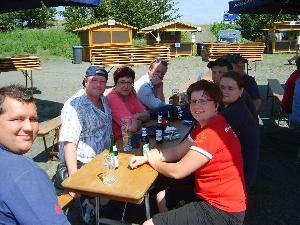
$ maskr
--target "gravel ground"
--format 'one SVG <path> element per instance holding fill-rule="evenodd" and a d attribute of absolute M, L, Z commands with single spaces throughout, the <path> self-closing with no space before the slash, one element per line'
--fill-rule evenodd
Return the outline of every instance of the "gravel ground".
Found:
<path fill-rule="evenodd" d="M 288 65 L 287 60 L 291 55 L 283 54 L 278 55 L 264 55 L 264 61 L 250 64 L 250 69 L 249 74 L 254 76 L 260 88 L 261 95 L 264 101 L 260 114 L 261 120 L 261 135 L 262 139 L 261 150 L 261 155 L 258 174 L 257 181 L 249 197 L 248 204 L 248 210 L 245 225 L 300 225 L 299 203 L 300 197 L 300 184 L 299 169 L 294 163 L 298 144 L 299 146 L 299 133 L 287 128 L 285 122 L 281 122 L 279 127 L 275 122 L 277 121 L 269 118 L 269 113 L 270 99 L 266 100 L 266 87 L 268 78 L 276 78 L 283 84 L 295 67 L 294 65 Z M 34 86 L 36 87 L 35 96 L 37 100 L 39 117 L 39 121 L 43 121 L 49 118 L 53 118 L 59 114 L 64 102 L 81 87 L 82 78 L 89 63 L 73 64 L 69 61 L 61 59 L 43 62 L 41 71 L 33 71 Z M 200 57 L 183 57 L 172 59 L 165 80 L 165 96 L 170 95 L 172 87 L 180 87 L 186 83 L 191 79 L 207 72 L 206 63 L 202 61 Z M 51 178 L 55 172 L 57 161 L 48 161 L 44 150 L 43 143 L 41 138 L 37 138 L 28 156 L 34 159 L 39 165 L 45 169 Z M 24 78 L 20 72 L 0 73 L 1 82 L 0 86 L 16 83 L 25 84 Z M 81 224 L 78 211 L 78 205 L 74 204 L 69 213 L 72 224 Z M 137 79 L 147 71 L 148 66 L 135 66 L 136 75 Z M 142 214 L 141 209 L 134 208 L 132 214 Z M 50 146 L 52 140 L 49 136 L 47 140 Z M 110 76 L 108 84 L 112 85 L 112 80 Z M 143 221 L 143 216 L 139 216 L 139 222 Z M 112 205 L 113 210 L 120 206 Z"/>

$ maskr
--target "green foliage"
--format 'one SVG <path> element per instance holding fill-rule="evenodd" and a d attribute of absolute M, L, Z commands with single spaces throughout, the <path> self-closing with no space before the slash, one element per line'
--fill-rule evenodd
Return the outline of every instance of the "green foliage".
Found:
<path fill-rule="evenodd" d="M 147 43 L 146 39 L 142 38 L 137 38 L 133 39 L 133 46 L 136 47 L 146 45 Z"/>
<path fill-rule="evenodd" d="M 50 22 L 54 21 L 56 13 L 56 10 L 53 8 L 48 8 L 44 6 L 44 7 L 37 9 L 28 10 L 15 12 L 0 14 L 0 31 L 4 31 L 4 32 L 13 30 L 19 28 L 46 28 L 49 24 Z"/>
<path fill-rule="evenodd" d="M 298 17 L 294 15 L 290 15 L 286 14 L 282 15 L 282 14 L 277 15 L 269 14 L 242 14 L 237 22 L 237 23 L 241 28 L 241 32 L 243 37 L 249 40 L 254 41 L 257 39 L 262 39 L 263 37 L 263 32 L 260 30 L 264 28 L 269 28 L 272 24 L 272 22 L 279 21 L 284 21 L 297 20 Z"/>
<path fill-rule="evenodd" d="M 181 32 L 181 42 L 191 42 L 191 35 L 189 33 L 185 32 Z"/>
<path fill-rule="evenodd" d="M 66 30 L 70 31 L 88 24 L 94 23 L 95 22 L 104 21 L 108 19 L 114 19 L 117 21 L 129 24 L 138 28 L 142 28 L 148 26 L 164 21 L 171 21 L 176 19 L 180 17 L 178 10 L 175 6 L 174 0 L 121 0 L 123 1 L 115 0 L 103 0 L 101 7 L 95 8 L 85 8 L 67 7 L 62 14 L 66 20 L 65 26 Z"/>
<path fill-rule="evenodd" d="M 53 56 L 59 56 L 67 58 L 72 58 L 72 46 L 81 44 L 79 38 L 74 33 L 67 32 L 62 29 L 52 28 L 48 29 L 20 29 L 12 31 L 13 32 L 0 33 L 0 48 L 1 56 L 10 56 L 20 54 L 39 54 L 43 59 L 52 57 Z"/>
<path fill-rule="evenodd" d="M 231 24 L 227 24 L 220 22 L 222 23 L 214 22 L 212 26 L 210 28 L 211 33 L 216 37 L 217 37 L 220 30 L 232 29 L 236 29 L 236 25 Z"/>
<path fill-rule="evenodd" d="M 93 12 L 92 8 L 88 7 L 66 7 L 64 11 L 61 12 L 61 15 L 64 16 L 65 20 L 64 26 L 66 31 L 72 31 L 76 29 L 95 22 L 95 21 L 92 15 L 94 13 Z"/>

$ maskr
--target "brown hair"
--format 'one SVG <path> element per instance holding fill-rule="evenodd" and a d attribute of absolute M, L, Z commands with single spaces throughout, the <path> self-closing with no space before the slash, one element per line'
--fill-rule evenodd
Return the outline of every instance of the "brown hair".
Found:
<path fill-rule="evenodd" d="M 134 69 L 133 71 L 130 67 L 124 66 L 122 67 L 117 68 L 113 75 L 113 77 L 115 85 L 116 85 L 117 82 L 119 78 L 124 77 L 131 77 L 134 82 L 135 76 L 135 74 Z"/>
<path fill-rule="evenodd" d="M 244 82 L 243 78 L 238 72 L 230 71 L 228 72 L 227 72 L 224 74 L 223 75 L 220 80 L 223 78 L 230 78 L 236 82 L 239 88 L 240 89 L 244 88 Z"/>
<path fill-rule="evenodd" d="M 9 97 L 23 103 L 35 103 L 35 101 L 32 92 L 23 86 L 19 85 L 8 85 L 10 86 L 5 86 L 1 88 L 0 89 L 0 115 L 4 113 L 3 103 L 4 103 L 6 97 Z"/>
<path fill-rule="evenodd" d="M 202 91 L 213 101 L 218 104 L 219 103 L 222 101 L 222 93 L 220 89 L 217 85 L 210 81 L 204 80 L 200 80 L 190 85 L 188 89 L 187 90 L 188 99 L 189 103 L 191 99 L 191 94 L 196 91 Z"/>
<path fill-rule="evenodd" d="M 151 70 L 153 67 L 155 63 L 161 64 L 165 66 L 166 67 L 168 67 L 168 64 L 166 60 L 159 58 L 158 58 L 154 60 L 150 63 L 149 69 Z"/>

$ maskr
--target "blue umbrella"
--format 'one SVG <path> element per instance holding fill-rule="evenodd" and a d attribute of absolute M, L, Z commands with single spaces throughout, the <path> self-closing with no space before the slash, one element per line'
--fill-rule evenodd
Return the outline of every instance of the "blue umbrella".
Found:
<path fill-rule="evenodd" d="M 42 7 L 43 4 L 48 7 L 65 6 L 78 6 L 95 7 L 100 5 L 100 0 L 1 0 L 0 7 L 0 13 L 10 12 L 14 11 L 30 9 L 38 8 Z"/>
<path fill-rule="evenodd" d="M 280 13 L 285 14 L 300 14 L 300 1 L 298 0 L 235 0 L 229 2 L 229 13 L 242 13 L 269 14 L 276 14 Z"/>

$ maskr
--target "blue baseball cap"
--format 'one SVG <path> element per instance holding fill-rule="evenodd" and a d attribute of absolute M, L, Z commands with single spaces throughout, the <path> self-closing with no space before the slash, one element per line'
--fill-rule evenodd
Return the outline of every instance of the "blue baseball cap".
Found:
<path fill-rule="evenodd" d="M 107 80 L 108 78 L 108 73 L 105 69 L 104 67 L 96 66 L 90 66 L 86 71 L 86 77 L 91 76 L 102 76 L 106 78 Z"/>
<path fill-rule="evenodd" d="M 236 64 L 237 63 L 242 62 L 247 63 L 248 60 L 245 58 L 244 58 L 239 54 L 228 54 L 230 55 L 226 55 L 220 58 L 227 60 L 228 62 Z"/>

